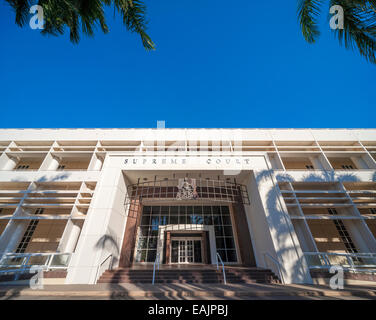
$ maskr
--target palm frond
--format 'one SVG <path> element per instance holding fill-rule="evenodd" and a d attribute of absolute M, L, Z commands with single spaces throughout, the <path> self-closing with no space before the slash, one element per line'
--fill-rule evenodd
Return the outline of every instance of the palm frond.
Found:
<path fill-rule="evenodd" d="M 6 0 L 13 9 L 15 12 L 15 23 L 21 27 L 23 27 L 28 19 L 29 11 L 31 5 L 30 1 L 26 0 Z"/>
<path fill-rule="evenodd" d="M 69 28 L 70 39 L 74 44 L 79 42 L 81 33 L 88 36 L 93 36 L 96 28 L 99 27 L 104 34 L 109 32 L 105 17 L 104 7 L 113 5 L 115 10 L 121 14 L 125 26 L 128 31 L 138 33 L 140 36 L 144 47 L 148 50 L 156 49 L 154 43 L 146 32 L 146 7 L 141 0 L 39 0 L 38 3 L 43 8 L 44 20 L 44 27 L 41 34 L 48 34 L 56 36 L 64 34 L 65 29 Z M 16 23 L 23 28 L 29 17 L 29 11 L 32 1 L 26 0 L 6 0 L 14 10 L 16 15 Z"/>
<path fill-rule="evenodd" d="M 321 6 L 324 0 L 298 0 L 298 19 L 301 27 L 302 33 L 306 41 L 310 43 L 314 43 L 320 34 L 319 27 L 318 29 L 317 19 L 320 13 Z"/>
<path fill-rule="evenodd" d="M 338 4 L 336 5 L 341 5 L 344 10 L 344 29 L 338 29 L 334 30 L 336 36 L 341 44 L 344 44 L 345 48 L 353 50 L 357 48 L 361 56 L 372 63 L 376 64 L 376 6 L 370 1 L 331 0 L 331 5 Z"/>
<path fill-rule="evenodd" d="M 114 0 L 114 5 L 117 10 L 122 14 L 123 22 L 129 31 L 138 33 L 141 37 L 142 42 L 144 46 L 147 50 L 155 50 L 155 45 L 149 36 L 146 32 L 147 27 L 146 14 L 146 7 L 141 0 Z"/>

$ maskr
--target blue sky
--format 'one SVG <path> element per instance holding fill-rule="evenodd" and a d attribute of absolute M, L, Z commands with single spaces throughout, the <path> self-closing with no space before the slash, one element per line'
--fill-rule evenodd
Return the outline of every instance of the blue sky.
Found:
<path fill-rule="evenodd" d="M 137 35 L 126 32 L 119 17 L 114 19 L 112 9 L 107 14 L 111 32 L 104 36 L 99 30 L 93 38 L 83 38 L 78 45 L 70 44 L 68 33 L 59 37 L 43 36 L 28 27 L 21 29 L 14 24 L 14 15 L 5 2 L 0 1 L 0 34 L 2 41 L 0 56 L 1 128 L 82 127 L 89 128 L 156 127 L 158 120 L 166 120 L 166 127 L 199 127 L 284 128 L 288 127 L 307 128 L 333 127 L 348 128 L 375 127 L 375 104 L 376 66 L 369 64 L 355 52 L 344 50 L 330 32 L 326 18 L 322 23 L 322 36 L 316 45 L 310 45 L 305 42 L 300 32 L 296 16 L 296 0 L 288 1 L 230 1 L 146 0 L 148 7 L 149 33 L 158 47 L 154 52 L 145 52 Z"/>

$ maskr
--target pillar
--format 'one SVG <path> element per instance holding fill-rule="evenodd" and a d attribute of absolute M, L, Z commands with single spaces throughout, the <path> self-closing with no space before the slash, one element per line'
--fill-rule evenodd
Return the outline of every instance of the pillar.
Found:
<path fill-rule="evenodd" d="M 72 224 L 71 229 L 69 234 L 69 238 L 63 251 L 67 253 L 73 253 L 74 251 L 79 238 L 79 236 L 81 232 L 81 228 L 76 221 L 72 221 Z"/>
<path fill-rule="evenodd" d="M 14 252 L 16 249 L 27 227 L 29 221 L 27 220 L 13 220 L 11 221 L 10 221 L 7 227 L 0 238 L 1 241 L 0 246 L 0 252 L 9 253 Z"/>
<path fill-rule="evenodd" d="M 15 158 L 11 157 L 10 156 L 3 170 L 7 170 L 9 171 L 14 170 L 18 162 L 19 161 Z"/>
<path fill-rule="evenodd" d="M 92 170 L 96 171 L 100 171 L 102 167 L 102 160 L 98 157 L 96 157 L 95 160 L 94 165 Z"/>
<path fill-rule="evenodd" d="M 48 167 L 48 170 L 53 171 L 57 170 L 58 166 L 59 166 L 59 162 L 57 158 L 56 157 L 52 157 L 51 160 L 51 161 Z"/>
<path fill-rule="evenodd" d="M 321 170 L 325 170 L 325 169 L 322 164 L 318 157 L 309 157 L 309 158 L 313 165 L 315 169 Z"/>

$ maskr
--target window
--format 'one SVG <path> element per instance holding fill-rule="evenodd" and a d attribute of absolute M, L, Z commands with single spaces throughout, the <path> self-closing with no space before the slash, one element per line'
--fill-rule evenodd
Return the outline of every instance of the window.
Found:
<path fill-rule="evenodd" d="M 336 209 L 332 208 L 328 208 L 328 210 L 329 214 L 334 215 L 338 215 L 338 213 Z"/>
<path fill-rule="evenodd" d="M 338 232 L 341 240 L 342 242 L 345 246 L 348 253 L 356 253 L 358 252 L 345 226 L 342 221 L 343 220 L 333 220 L 333 221 Z M 334 215 L 338 215 L 337 210 L 333 208 L 329 208 L 328 210 L 329 214 Z M 354 261 L 358 261 L 358 258 L 353 258 Z"/>
<path fill-rule="evenodd" d="M 342 165 L 341 167 L 346 170 L 353 170 L 354 169 L 352 165 Z"/>
<path fill-rule="evenodd" d="M 136 262 L 154 262 L 156 254 L 159 226 L 164 225 L 179 224 L 190 225 L 189 230 L 195 230 L 197 225 L 213 225 L 215 233 L 215 240 L 217 244 L 217 248 L 224 262 L 237 262 L 237 258 L 233 231 L 229 208 L 228 206 L 144 206 L 141 218 L 141 224 L 139 228 L 138 244 L 136 250 Z"/>
<path fill-rule="evenodd" d="M 30 241 L 39 222 L 38 220 L 31 220 L 16 250 L 16 253 L 24 253 Z"/>
<path fill-rule="evenodd" d="M 64 170 L 65 169 L 65 165 L 59 165 L 57 169 L 58 170 Z"/>
<path fill-rule="evenodd" d="M 306 165 L 305 167 L 307 168 L 305 169 L 312 170 L 314 169 L 313 165 Z"/>
<path fill-rule="evenodd" d="M 27 170 L 29 167 L 29 165 L 20 165 L 16 167 L 16 170 Z"/>
<path fill-rule="evenodd" d="M 371 214 L 376 214 L 376 209 L 375 208 L 371 208 L 369 209 Z M 0 210 L 0 212 L 1 212 L 1 211 Z"/>
<path fill-rule="evenodd" d="M 43 213 L 44 209 L 42 208 L 38 208 L 35 212 L 34 214 L 36 215 L 41 214 Z"/>

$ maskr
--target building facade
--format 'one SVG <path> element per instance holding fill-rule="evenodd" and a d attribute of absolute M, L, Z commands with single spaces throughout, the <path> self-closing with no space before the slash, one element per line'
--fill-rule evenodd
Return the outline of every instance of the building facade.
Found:
<path fill-rule="evenodd" d="M 216 264 L 219 258 L 226 265 L 269 268 L 285 283 L 312 283 L 311 269 L 326 269 L 335 264 L 354 271 L 376 270 L 376 129 L 336 129 L 0 129 L 0 271 L 41 266 L 47 270 L 61 271 L 60 282 L 72 284 L 94 284 L 107 269 L 143 267 L 152 267 L 156 261 L 163 266 Z"/>

